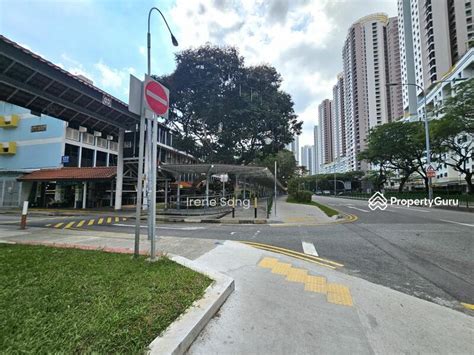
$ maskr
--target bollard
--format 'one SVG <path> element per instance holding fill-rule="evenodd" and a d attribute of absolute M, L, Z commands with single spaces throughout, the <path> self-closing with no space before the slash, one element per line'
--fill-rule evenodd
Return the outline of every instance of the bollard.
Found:
<path fill-rule="evenodd" d="M 22 212 L 20 225 L 20 229 L 24 229 L 26 228 L 26 224 L 28 208 L 28 201 L 24 201 L 23 206 Z"/>
<path fill-rule="evenodd" d="M 254 218 L 257 218 L 257 205 L 258 207 L 257 202 L 257 197 L 255 197 L 254 200 Z"/>

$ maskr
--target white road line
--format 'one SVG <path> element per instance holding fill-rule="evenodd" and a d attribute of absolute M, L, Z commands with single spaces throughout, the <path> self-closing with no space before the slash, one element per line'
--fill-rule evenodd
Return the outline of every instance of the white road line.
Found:
<path fill-rule="evenodd" d="M 407 207 L 391 206 L 389 207 L 394 208 L 401 209 L 414 211 L 426 213 L 430 213 L 430 211 L 428 210 L 424 210 L 415 208 Z"/>
<path fill-rule="evenodd" d="M 352 206 L 347 205 L 346 207 L 357 210 L 367 213 L 371 212 L 370 211 L 362 209 Z"/>
<path fill-rule="evenodd" d="M 201 230 L 206 228 L 204 227 L 156 227 L 157 229 L 174 230 L 186 230 L 184 231 L 190 230 L 188 231 Z M 128 227 L 133 227 L 136 225 L 125 224 L 115 223 L 110 225 L 113 225 L 111 226 Z M 149 228 L 146 226 L 142 225 L 139 227 L 144 228 Z"/>
<path fill-rule="evenodd" d="M 302 241 L 302 245 L 304 253 L 307 254 L 317 256 L 319 256 L 313 243 Z"/>
<path fill-rule="evenodd" d="M 471 227 L 474 227 L 474 224 L 470 224 L 458 222 L 452 221 L 441 219 L 440 220 L 442 221 L 455 224 Z"/>

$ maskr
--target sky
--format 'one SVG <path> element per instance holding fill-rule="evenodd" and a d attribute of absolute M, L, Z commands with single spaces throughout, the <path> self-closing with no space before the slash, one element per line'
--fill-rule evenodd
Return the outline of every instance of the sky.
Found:
<path fill-rule="evenodd" d="M 0 33 L 54 63 L 75 74 L 81 74 L 93 80 L 95 85 L 128 103 L 129 73 L 142 77 L 146 70 L 146 39 L 148 10 L 155 5 L 163 12 L 179 42 L 179 47 L 173 47 L 164 23 L 156 12 L 152 16 L 151 26 L 152 38 L 152 73 L 160 75 L 172 72 L 175 66 L 173 53 L 191 47 L 197 47 L 208 42 L 219 45 L 232 45 L 238 48 L 247 65 L 272 64 L 283 76 L 283 89 L 291 95 L 295 104 L 295 111 L 304 122 L 300 145 L 313 144 L 313 126 L 318 122 L 317 107 L 323 99 L 332 97 L 332 87 L 336 81 L 336 76 L 342 69 L 341 51 L 348 28 L 362 16 L 382 11 L 390 16 L 396 16 L 396 0 L 169 0 L 165 1 L 147 0 L 0 0 Z"/>

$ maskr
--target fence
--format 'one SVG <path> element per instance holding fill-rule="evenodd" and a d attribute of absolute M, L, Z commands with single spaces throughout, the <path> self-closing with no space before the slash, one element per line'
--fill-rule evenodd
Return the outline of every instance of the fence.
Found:
<path fill-rule="evenodd" d="M 474 195 L 460 194 L 454 194 L 447 192 L 436 192 L 432 193 L 434 198 L 439 197 L 443 199 L 453 199 L 458 200 L 459 204 L 458 207 L 461 207 L 469 209 L 474 209 Z M 389 191 L 388 192 L 384 192 L 384 196 L 388 199 L 395 197 L 399 199 L 422 199 L 427 198 L 427 194 L 424 192 L 401 192 L 403 193 Z M 361 200 L 367 200 L 373 195 L 369 193 L 357 193 L 353 192 L 351 193 L 344 193 L 337 195 L 340 197 Z"/>

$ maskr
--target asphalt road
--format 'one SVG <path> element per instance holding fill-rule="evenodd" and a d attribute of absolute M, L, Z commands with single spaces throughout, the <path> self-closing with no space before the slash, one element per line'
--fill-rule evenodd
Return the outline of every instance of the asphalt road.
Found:
<path fill-rule="evenodd" d="M 179 237 L 250 241 L 268 244 L 301 252 L 308 252 L 307 246 L 312 245 L 319 256 L 344 264 L 343 271 L 414 296 L 457 309 L 462 309 L 458 302 L 474 304 L 474 213 L 452 211 L 430 208 L 411 208 L 390 206 L 384 211 L 370 211 L 366 201 L 362 201 L 328 197 L 317 197 L 318 201 L 331 206 L 343 212 L 355 215 L 359 218 L 356 222 L 328 225 L 233 225 L 211 224 L 157 224 L 158 235 Z M 135 220 L 126 220 L 111 224 L 93 225 L 89 226 L 85 223 L 83 228 L 133 234 Z M 48 219 L 43 221 L 40 217 L 30 221 L 30 225 L 42 226 L 77 219 L 64 217 Z M 8 218 L 2 217 L 0 223 L 8 223 Z M 85 216 L 80 219 L 96 218 L 96 216 Z M 145 221 L 142 230 L 146 234 Z"/>

